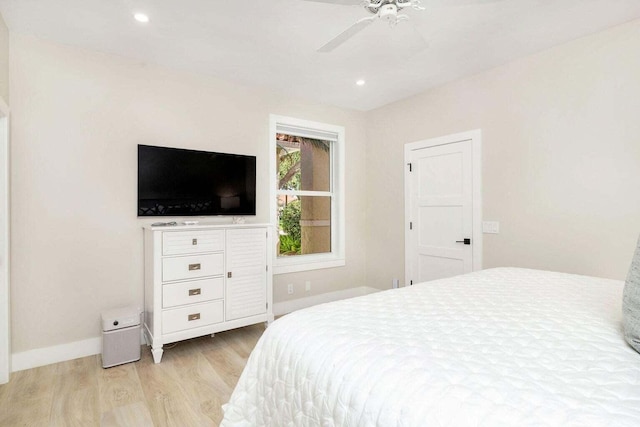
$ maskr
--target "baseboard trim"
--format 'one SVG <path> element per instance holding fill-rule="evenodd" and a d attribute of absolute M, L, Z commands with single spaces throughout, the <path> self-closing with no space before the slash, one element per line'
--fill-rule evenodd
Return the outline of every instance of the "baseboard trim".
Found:
<path fill-rule="evenodd" d="M 79 341 L 21 352 L 12 354 L 11 363 L 12 372 L 20 371 L 98 354 L 102 353 L 102 336 Z M 281 315 L 305 308 L 324 303 L 360 296 L 380 291 L 380 289 L 364 286 L 354 288 L 286 301 L 274 304 L 273 311 L 275 315 Z M 141 331 L 141 344 L 146 343 Z"/>
<path fill-rule="evenodd" d="M 364 286 L 344 290 L 331 292 L 313 296 L 301 298 L 289 301 L 285 301 L 274 304 L 273 311 L 276 316 L 290 313 L 294 311 L 320 304 L 361 296 L 380 291 L 380 289 Z"/>
<path fill-rule="evenodd" d="M 12 372 L 15 372 L 55 363 L 93 355 L 101 353 L 102 341 L 101 336 L 80 341 L 16 353 L 12 354 Z"/>
<path fill-rule="evenodd" d="M 12 354 L 12 372 L 24 370 L 75 359 L 94 355 L 102 353 L 102 336 L 84 340 L 43 348 L 36 349 Z M 140 339 L 141 345 L 146 343 L 141 327 Z"/>

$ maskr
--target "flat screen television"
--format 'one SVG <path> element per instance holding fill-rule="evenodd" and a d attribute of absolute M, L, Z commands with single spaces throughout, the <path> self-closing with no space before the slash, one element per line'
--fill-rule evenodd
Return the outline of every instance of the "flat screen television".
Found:
<path fill-rule="evenodd" d="M 138 145 L 138 216 L 204 216 L 227 215 L 256 215 L 256 156 L 250 156 L 143 145 Z"/>

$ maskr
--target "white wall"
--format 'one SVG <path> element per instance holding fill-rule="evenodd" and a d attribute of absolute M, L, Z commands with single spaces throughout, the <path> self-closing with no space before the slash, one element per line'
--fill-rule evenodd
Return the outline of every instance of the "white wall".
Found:
<path fill-rule="evenodd" d="M 0 17 L 0 97 L 4 100 L 6 104 L 9 104 L 9 32 L 1 14 Z"/>
<path fill-rule="evenodd" d="M 402 278 L 404 269 L 403 208 L 403 145 L 418 140 L 480 128 L 483 133 L 483 213 L 485 220 L 500 220 L 500 235 L 484 235 L 484 267 L 521 266 L 624 279 L 640 229 L 640 26 L 639 20 L 552 49 L 444 86 L 368 113 L 367 170 L 368 191 L 367 276 L 369 285 L 389 288 L 392 277 Z"/>
<path fill-rule="evenodd" d="M 9 379 L 9 374 L 11 369 L 10 356 L 11 349 L 10 340 L 10 293 L 9 278 L 10 274 L 9 267 L 9 231 L 8 227 L 9 215 L 9 191 L 8 184 L 10 163 L 8 154 L 9 148 L 8 88 L 9 38 L 8 30 L 0 14 L 0 384 L 6 383 Z"/>
<path fill-rule="evenodd" d="M 100 336 L 99 315 L 102 310 L 143 301 L 143 246 L 141 225 L 155 220 L 140 220 L 136 217 L 137 177 L 137 143 L 257 155 L 258 193 L 256 222 L 269 221 L 268 156 L 268 130 L 270 113 L 341 125 L 346 128 L 349 169 L 346 186 L 348 228 L 347 242 L 364 241 L 364 211 L 366 187 L 359 177 L 364 175 L 365 126 L 363 113 L 308 103 L 206 77 L 169 70 L 114 56 L 44 42 L 34 38 L 11 34 L 11 88 L 13 120 L 12 185 L 12 274 L 13 352 L 19 352 L 77 341 Z M 291 297 L 282 288 L 285 284 L 313 280 L 313 290 L 305 296 L 361 286 L 364 278 L 365 254 L 354 245 L 348 245 L 347 267 L 279 277 L 274 280 L 276 303 Z"/>

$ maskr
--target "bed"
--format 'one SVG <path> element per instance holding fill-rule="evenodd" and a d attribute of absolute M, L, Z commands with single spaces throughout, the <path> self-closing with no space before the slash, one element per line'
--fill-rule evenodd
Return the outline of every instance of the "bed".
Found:
<path fill-rule="evenodd" d="M 622 281 L 526 269 L 497 268 L 312 307 L 285 316 L 271 324 L 254 349 L 225 410 L 222 426 L 633 426 L 640 426 L 640 355 L 624 342 L 621 321 Z"/>

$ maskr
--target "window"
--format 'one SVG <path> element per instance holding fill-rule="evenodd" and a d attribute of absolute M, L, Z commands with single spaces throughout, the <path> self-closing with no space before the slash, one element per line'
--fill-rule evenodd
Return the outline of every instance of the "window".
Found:
<path fill-rule="evenodd" d="M 272 192 L 271 218 L 278 230 L 275 252 L 274 269 L 275 274 L 340 266 L 344 264 L 344 128 L 337 126 L 272 115 L 270 122 L 270 144 Z"/>

